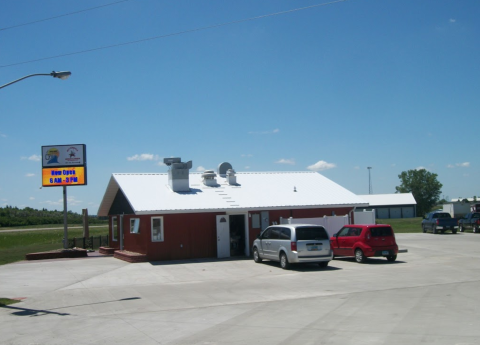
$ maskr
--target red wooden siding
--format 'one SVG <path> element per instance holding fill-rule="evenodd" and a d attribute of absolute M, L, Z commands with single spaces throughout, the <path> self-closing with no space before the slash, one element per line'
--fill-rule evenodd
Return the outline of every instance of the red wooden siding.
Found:
<path fill-rule="evenodd" d="M 123 215 L 124 250 L 130 251 L 147 255 L 149 261 L 179 260 L 201 258 L 213 258 L 217 256 L 216 215 L 222 215 L 226 213 L 221 212 L 217 213 L 198 213 L 155 215 Z M 350 208 L 328 208 L 324 209 L 269 210 L 270 225 L 274 222 L 280 224 L 280 218 L 288 219 L 289 217 L 298 218 L 311 218 L 327 216 L 331 216 L 333 211 L 338 216 L 347 215 L 352 209 Z M 152 242 L 151 235 L 151 217 L 163 217 L 164 242 Z M 249 248 L 262 229 L 252 227 L 252 217 L 247 217 L 248 224 Z M 130 234 L 130 222 L 131 218 L 140 218 L 139 234 Z M 119 248 L 120 244 L 119 234 L 116 241 L 112 241 L 110 235 L 110 247 Z M 251 211 L 249 215 L 260 214 L 260 211 Z M 110 234 L 112 233 L 111 218 L 110 220 Z M 120 216 L 118 216 L 118 222 L 120 222 Z"/>
<path fill-rule="evenodd" d="M 197 214 L 144 215 L 139 216 L 131 215 L 124 215 L 123 219 L 124 239 L 124 250 L 145 254 L 147 255 L 149 261 L 190 259 L 197 258 L 209 258 L 217 256 L 216 239 L 216 215 L 221 213 L 201 213 Z M 164 242 L 152 242 L 151 237 L 151 217 L 163 217 Z M 139 217 L 140 223 L 139 234 L 134 234 L 130 233 L 130 219 Z M 116 245 L 115 241 L 112 245 Z"/>

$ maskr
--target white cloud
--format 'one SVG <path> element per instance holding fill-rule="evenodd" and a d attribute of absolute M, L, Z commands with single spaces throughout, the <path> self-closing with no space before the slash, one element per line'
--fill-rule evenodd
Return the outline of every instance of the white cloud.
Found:
<path fill-rule="evenodd" d="M 151 161 L 155 161 L 159 160 L 159 156 L 157 155 L 145 153 L 141 154 L 135 154 L 134 156 L 128 157 L 127 158 L 128 161 L 147 161 L 147 160 Z"/>
<path fill-rule="evenodd" d="M 279 160 L 274 163 L 280 164 L 295 165 L 295 160 L 293 159 L 283 159 L 283 158 Z"/>
<path fill-rule="evenodd" d="M 51 201 L 49 200 L 45 201 L 39 203 L 41 204 L 46 204 L 52 206 L 64 205 L 63 204 L 63 199 L 58 200 L 60 201 Z M 68 196 L 67 198 L 67 203 L 68 201 Z"/>
<path fill-rule="evenodd" d="M 204 172 L 206 169 L 202 166 L 198 166 L 196 170 L 198 172 Z"/>
<path fill-rule="evenodd" d="M 250 169 L 250 166 L 245 166 L 244 169 L 246 170 Z"/>
<path fill-rule="evenodd" d="M 253 155 L 251 154 L 242 154 L 241 157 L 253 157 Z"/>
<path fill-rule="evenodd" d="M 455 23 L 456 21 L 457 20 L 452 18 L 450 19 L 449 20 L 450 23 Z"/>
<path fill-rule="evenodd" d="M 67 201 L 68 205 L 72 205 L 73 206 L 78 205 L 82 203 L 82 201 L 78 200 L 73 196 L 71 197 L 67 197 Z M 63 203 L 63 198 L 62 201 Z"/>
<path fill-rule="evenodd" d="M 0 137 L 6 138 L 8 136 L 5 134 L 0 132 Z"/>
<path fill-rule="evenodd" d="M 264 131 L 251 131 L 247 133 L 249 134 L 263 134 L 261 135 L 270 134 L 275 134 L 280 132 L 280 130 L 278 128 L 276 129 Z"/>
<path fill-rule="evenodd" d="M 331 169 L 336 167 L 336 164 L 332 163 L 329 163 L 322 160 L 321 160 L 316 163 L 307 167 L 308 170 L 317 171 L 321 171 Z"/>
<path fill-rule="evenodd" d="M 470 167 L 470 162 L 465 162 L 461 163 L 456 163 L 455 165 L 451 164 L 449 164 L 448 163 L 447 168 L 452 168 L 459 167 L 466 168 Z"/>
<path fill-rule="evenodd" d="M 35 200 L 35 198 L 33 197 L 29 197 L 29 200 Z"/>
<path fill-rule="evenodd" d="M 422 166 L 418 166 L 420 167 L 415 168 L 415 170 L 423 170 L 421 169 L 426 170 L 428 171 L 428 169 Z"/>
<path fill-rule="evenodd" d="M 355 170 L 360 170 L 360 167 L 359 166 L 355 166 L 354 169 Z"/>
<path fill-rule="evenodd" d="M 21 160 L 28 160 L 35 161 L 37 162 L 41 160 L 41 156 L 39 155 L 35 155 L 35 154 L 28 157 L 24 157 L 26 156 L 21 157 Z"/>
<path fill-rule="evenodd" d="M 37 176 L 33 173 L 28 173 L 24 176 L 29 177 Z"/>
<path fill-rule="evenodd" d="M 67 196 L 67 207 L 70 206 L 76 206 L 82 203 L 82 201 L 78 200 L 73 196 Z M 46 204 L 52 206 L 59 206 L 59 205 L 63 206 L 63 197 L 62 199 L 58 199 L 58 201 L 53 201 L 49 200 L 42 202 L 39 203 L 41 204 Z"/>

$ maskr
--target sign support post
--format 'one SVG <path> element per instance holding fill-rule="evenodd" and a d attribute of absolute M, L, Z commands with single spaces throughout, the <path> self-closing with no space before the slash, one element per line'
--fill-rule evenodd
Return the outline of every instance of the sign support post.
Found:
<path fill-rule="evenodd" d="M 42 187 L 48 187 L 63 186 L 64 224 L 64 233 L 63 248 L 68 250 L 68 235 L 67 212 L 67 186 L 87 185 L 86 144 L 74 144 L 72 145 L 58 145 L 42 146 Z"/>
<path fill-rule="evenodd" d="M 68 249 L 68 235 L 67 216 L 67 191 L 66 186 L 63 186 L 63 196 L 64 216 L 64 249 Z"/>

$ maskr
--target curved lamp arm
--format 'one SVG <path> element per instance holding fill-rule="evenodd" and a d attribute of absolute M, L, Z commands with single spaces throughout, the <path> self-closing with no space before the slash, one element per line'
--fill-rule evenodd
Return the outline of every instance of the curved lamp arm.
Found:
<path fill-rule="evenodd" d="M 71 74 L 72 73 L 68 71 L 64 71 L 58 72 L 52 71 L 51 73 L 45 74 L 34 74 L 28 75 L 8 83 L 0 86 L 0 89 L 20 81 L 27 78 L 35 76 L 51 76 L 55 78 L 59 78 L 60 79 L 65 80 L 69 78 Z"/>

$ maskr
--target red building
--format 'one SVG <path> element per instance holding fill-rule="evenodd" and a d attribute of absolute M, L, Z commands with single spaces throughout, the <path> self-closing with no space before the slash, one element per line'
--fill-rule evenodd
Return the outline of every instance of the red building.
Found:
<path fill-rule="evenodd" d="M 98 216 L 108 216 L 110 225 L 110 247 L 146 255 L 149 261 L 240 256 L 249 256 L 252 243 L 261 230 L 272 224 L 280 223 L 280 218 L 310 218 L 337 215 L 351 215 L 355 208 L 369 206 L 364 200 L 337 184 L 316 172 L 266 172 L 236 173 L 228 162 L 220 164 L 217 172 L 190 173 L 191 162 L 184 163 L 178 158 L 164 160 L 169 167 L 169 173 L 147 174 L 113 174 L 107 188 L 98 212 Z"/>

